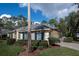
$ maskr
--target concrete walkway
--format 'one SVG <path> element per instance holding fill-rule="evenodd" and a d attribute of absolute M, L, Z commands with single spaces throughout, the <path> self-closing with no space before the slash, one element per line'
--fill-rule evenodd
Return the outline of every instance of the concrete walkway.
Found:
<path fill-rule="evenodd" d="M 62 42 L 57 44 L 61 45 L 59 46 L 70 48 L 75 50 L 79 50 L 79 44 L 75 43 L 72 43 Z"/>

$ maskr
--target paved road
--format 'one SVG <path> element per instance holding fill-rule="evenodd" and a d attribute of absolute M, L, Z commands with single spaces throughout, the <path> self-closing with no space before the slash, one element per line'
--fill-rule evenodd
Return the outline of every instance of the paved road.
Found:
<path fill-rule="evenodd" d="M 75 43 L 70 43 L 62 42 L 57 44 L 60 44 L 58 45 L 69 48 L 76 50 L 79 50 L 79 44 Z"/>

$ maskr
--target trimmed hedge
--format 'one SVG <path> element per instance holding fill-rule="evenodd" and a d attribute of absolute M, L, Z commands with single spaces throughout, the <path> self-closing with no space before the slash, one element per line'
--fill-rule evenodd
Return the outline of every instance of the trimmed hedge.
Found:
<path fill-rule="evenodd" d="M 39 45 L 38 49 L 43 50 L 41 49 L 48 48 L 48 42 L 44 40 L 42 40 L 39 44 Z"/>
<path fill-rule="evenodd" d="M 43 39 L 39 44 L 39 46 L 43 46 L 43 48 L 47 48 L 48 46 L 48 45 L 47 41 L 43 41 Z"/>
<path fill-rule="evenodd" d="M 40 41 L 41 40 L 32 40 L 32 51 L 36 50 L 38 48 Z"/>
<path fill-rule="evenodd" d="M 65 39 L 64 37 L 64 42 L 72 42 L 73 40 L 73 38 L 71 37 L 66 37 Z"/>
<path fill-rule="evenodd" d="M 40 50 L 44 49 L 44 46 L 39 46 L 38 49 Z"/>
<path fill-rule="evenodd" d="M 47 38 L 49 39 L 49 44 L 52 45 L 53 45 L 60 42 L 61 41 L 57 38 L 51 37 Z"/>
<path fill-rule="evenodd" d="M 7 40 L 7 44 L 10 45 L 14 44 L 16 41 L 16 39 L 14 39 L 10 38 L 12 39 L 8 38 Z"/>
<path fill-rule="evenodd" d="M 44 40 L 34 40 L 30 41 L 33 43 L 31 45 L 33 46 L 31 47 L 33 52 L 35 50 L 38 48 L 39 49 L 47 48 L 48 46 L 48 42 Z M 11 45 L 15 43 L 15 45 L 19 46 L 28 45 L 28 41 L 26 40 L 20 40 L 16 41 L 15 39 L 7 39 L 7 44 Z"/>
<path fill-rule="evenodd" d="M 32 41 L 32 46 L 38 46 L 40 41 L 41 40 L 32 40 L 31 43 Z"/>
<path fill-rule="evenodd" d="M 37 48 L 41 50 L 41 49 L 49 47 L 48 46 L 48 45 L 47 41 L 43 40 L 33 40 L 32 43 L 32 51 L 37 49 Z"/>
<path fill-rule="evenodd" d="M 8 37 L 4 37 L 0 38 L 0 40 L 6 40 L 11 38 Z"/>
<path fill-rule="evenodd" d="M 0 43 L 4 43 L 2 42 L 6 40 L 0 40 Z"/>
<path fill-rule="evenodd" d="M 20 46 L 27 45 L 27 40 L 18 40 L 18 42 L 17 40 L 15 44 L 18 45 L 22 45 Z"/>

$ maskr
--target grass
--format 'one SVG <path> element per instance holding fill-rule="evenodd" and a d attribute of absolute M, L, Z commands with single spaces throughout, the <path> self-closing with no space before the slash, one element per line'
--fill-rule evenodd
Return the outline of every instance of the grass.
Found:
<path fill-rule="evenodd" d="M 78 51 L 71 49 L 63 47 L 58 47 L 60 48 L 49 48 L 40 52 L 39 55 L 42 56 L 79 56 L 79 51 Z"/>
<path fill-rule="evenodd" d="M 71 49 L 63 47 L 58 47 L 54 48 L 49 48 L 45 50 L 41 50 L 39 54 L 37 55 L 42 56 L 79 56 L 79 51 L 78 51 Z M 8 45 L 6 44 L 6 40 L 2 40 L 2 42 L 0 39 L 0 56 L 17 56 L 19 52 L 23 51 L 24 49 L 19 45 L 13 44 L 15 45 Z"/>
<path fill-rule="evenodd" d="M 7 45 L 5 40 L 1 41 L 0 42 L 0 56 L 15 56 L 20 52 L 24 49 L 23 48 L 19 46 L 15 45 Z"/>

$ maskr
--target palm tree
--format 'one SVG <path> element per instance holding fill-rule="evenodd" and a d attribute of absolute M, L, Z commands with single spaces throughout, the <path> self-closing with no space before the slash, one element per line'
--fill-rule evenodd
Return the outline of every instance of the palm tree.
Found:
<path fill-rule="evenodd" d="M 28 3 L 28 53 L 31 52 L 31 24 L 30 13 L 30 3 Z"/>

